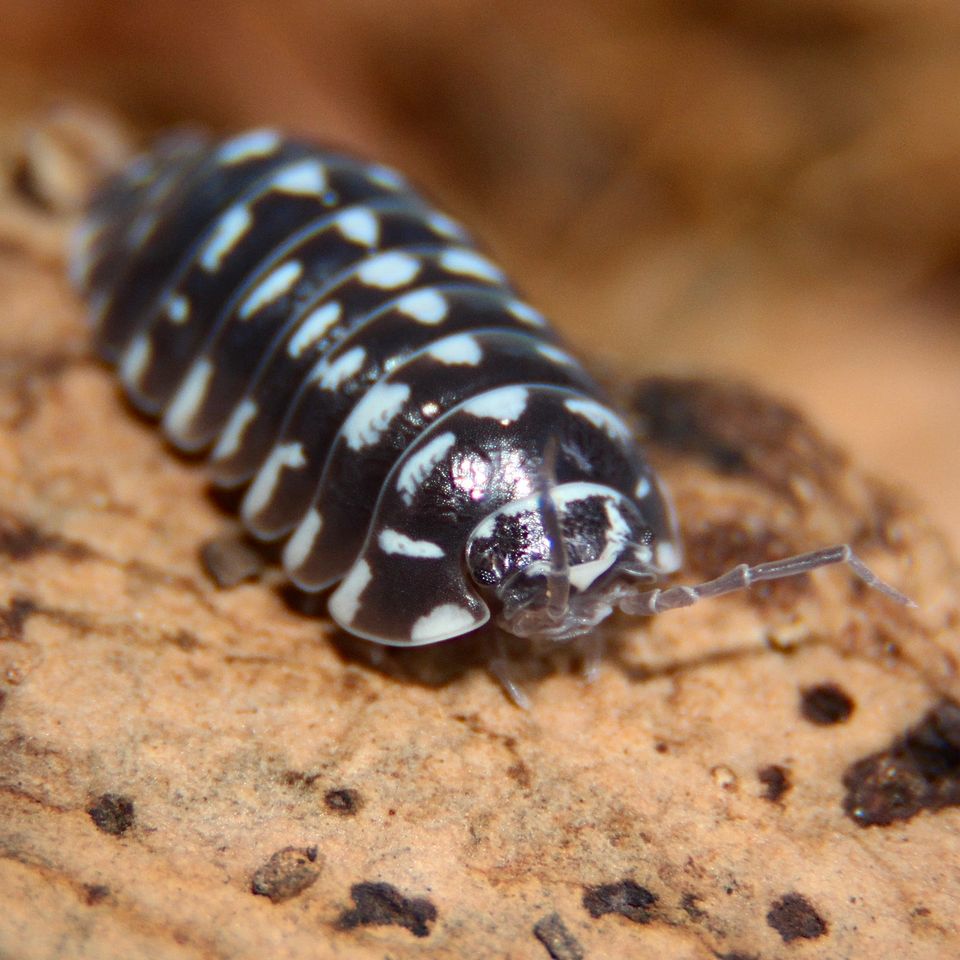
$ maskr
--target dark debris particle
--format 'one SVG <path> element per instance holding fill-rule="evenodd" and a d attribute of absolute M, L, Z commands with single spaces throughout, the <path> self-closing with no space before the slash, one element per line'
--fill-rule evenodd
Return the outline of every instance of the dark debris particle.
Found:
<path fill-rule="evenodd" d="M 110 893 L 109 887 L 102 884 L 85 884 L 83 888 L 84 889 L 85 901 L 87 905 L 92 906 L 98 905 L 106 899 Z"/>
<path fill-rule="evenodd" d="M 716 960 L 758 960 L 757 955 L 746 954 L 734 951 L 736 952 L 719 953 L 715 953 Z"/>
<path fill-rule="evenodd" d="M 779 802 L 792 786 L 787 769 L 779 765 L 772 764 L 758 770 L 757 775 L 759 780 L 765 787 L 763 798 L 774 803 Z"/>
<path fill-rule="evenodd" d="M 328 810 L 344 816 L 351 816 L 357 813 L 363 806 L 363 798 L 357 790 L 349 788 L 337 788 L 328 790 L 324 795 L 324 803 Z"/>
<path fill-rule="evenodd" d="M 816 939 L 828 933 L 828 926 L 815 909 L 803 896 L 797 893 L 788 893 L 773 903 L 766 917 L 768 925 L 778 932 L 786 944 L 798 939 Z"/>
<path fill-rule="evenodd" d="M 350 930 L 360 926 L 398 925 L 407 929 L 417 937 L 426 937 L 431 932 L 428 925 L 437 919 L 437 908 L 426 898 L 406 898 L 391 884 L 383 882 L 365 882 L 351 885 L 351 896 L 355 904 L 354 909 L 344 911 L 335 923 L 338 930 Z"/>
<path fill-rule="evenodd" d="M 558 914 L 554 913 L 541 918 L 534 926 L 533 931 L 534 935 L 543 945 L 552 960 L 583 960 L 585 955 L 581 946 L 567 928 Z"/>
<path fill-rule="evenodd" d="M 279 903 L 290 899 L 300 894 L 315 882 L 321 871 L 316 847 L 298 848 L 292 846 L 277 851 L 260 867 L 255 871 L 251 880 L 251 890 L 254 894 L 267 897 L 274 903 Z"/>
<path fill-rule="evenodd" d="M 837 684 L 829 682 L 803 689 L 801 694 L 800 711 L 805 720 L 816 725 L 826 726 L 842 723 L 848 720 L 855 707 L 854 700 Z"/>
<path fill-rule="evenodd" d="M 232 533 L 208 541 L 200 548 L 201 559 L 208 574 L 220 588 L 226 589 L 231 588 L 260 575 L 264 567 L 264 557 L 240 536 Z"/>
<path fill-rule="evenodd" d="M 620 882 L 585 888 L 582 904 L 594 919 L 614 912 L 636 923 L 649 923 L 653 918 L 650 908 L 657 902 L 658 897 L 650 891 L 631 880 L 627 879 Z"/>
<path fill-rule="evenodd" d="M 99 797 L 94 804 L 88 808 L 87 812 L 98 829 L 113 836 L 122 836 L 135 822 L 134 803 L 130 798 L 119 794 L 107 793 Z"/>
<path fill-rule="evenodd" d="M 4 610 L 0 610 L 0 641 L 19 641 L 23 639 L 23 628 L 28 617 L 37 611 L 38 607 L 30 597 L 17 596 L 12 598 L 8 607 Z"/>
<path fill-rule="evenodd" d="M 848 791 L 843 801 L 844 811 L 860 826 L 885 826 L 895 822 L 908 820 L 924 809 L 934 811 L 960 804 L 960 703 L 944 698 L 919 723 L 894 740 L 885 750 L 872 754 L 848 767 L 841 780 Z"/>

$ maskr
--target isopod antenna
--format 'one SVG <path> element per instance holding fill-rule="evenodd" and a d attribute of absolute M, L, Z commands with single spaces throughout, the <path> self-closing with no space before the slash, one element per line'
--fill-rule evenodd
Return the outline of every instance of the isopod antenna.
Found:
<path fill-rule="evenodd" d="M 898 603 L 910 607 L 917 607 L 916 603 L 880 578 L 859 559 L 848 544 L 841 544 L 754 566 L 741 564 L 717 578 L 695 585 L 678 585 L 664 589 L 654 588 L 643 592 L 621 587 L 612 599 L 623 612 L 632 615 L 654 615 L 673 609 L 690 606 L 701 600 L 745 589 L 757 582 L 776 580 L 803 574 L 825 566 L 841 563 L 846 564 L 857 577 L 869 586 Z"/>

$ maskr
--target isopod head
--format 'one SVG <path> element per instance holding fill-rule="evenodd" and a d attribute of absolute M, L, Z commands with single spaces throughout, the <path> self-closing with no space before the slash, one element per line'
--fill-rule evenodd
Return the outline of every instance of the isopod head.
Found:
<path fill-rule="evenodd" d="M 645 518 L 639 505 L 619 492 L 599 484 L 574 481 L 507 504 L 484 518 L 472 531 L 466 543 L 466 563 L 472 579 L 483 594 L 500 609 L 498 624 L 512 635 L 562 642 L 589 632 L 612 612 L 617 597 L 631 587 L 648 586 L 677 569 L 681 555 L 672 522 L 660 525 L 652 519 L 672 517 L 664 507 Z"/>

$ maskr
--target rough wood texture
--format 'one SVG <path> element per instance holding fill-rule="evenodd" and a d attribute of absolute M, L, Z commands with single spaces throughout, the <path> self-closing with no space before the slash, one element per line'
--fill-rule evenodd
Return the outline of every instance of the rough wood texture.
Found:
<path fill-rule="evenodd" d="M 845 539 L 879 572 L 918 600 L 919 610 L 897 608 L 835 569 L 640 623 L 618 622 L 601 676 L 589 686 L 563 662 L 530 671 L 531 711 L 514 709 L 484 670 L 456 645 L 411 654 L 387 652 L 374 667 L 333 636 L 328 621 L 299 614 L 264 582 L 219 591 L 204 573 L 199 550 L 226 525 L 197 468 L 166 450 L 155 430 L 125 408 L 109 372 L 89 357 L 79 306 L 66 288 L 56 254 L 64 223 L 7 187 L 2 215 L 0 369 L 0 955 L 22 958 L 379 958 L 824 957 L 942 957 L 960 951 L 956 911 L 960 849 L 960 700 L 957 573 L 938 534 L 899 495 L 865 477 L 800 417 L 771 398 L 718 382 L 653 380 L 623 391 L 677 500 L 689 555 L 687 577 Z"/>

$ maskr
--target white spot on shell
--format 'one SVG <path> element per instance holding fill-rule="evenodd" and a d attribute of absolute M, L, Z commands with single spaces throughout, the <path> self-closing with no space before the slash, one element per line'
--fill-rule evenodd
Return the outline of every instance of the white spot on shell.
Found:
<path fill-rule="evenodd" d="M 445 319 L 449 309 L 449 304 L 445 297 L 436 290 L 425 288 L 407 293 L 397 301 L 396 309 L 420 323 L 427 325 L 437 325 Z"/>
<path fill-rule="evenodd" d="M 309 557 L 317 537 L 321 531 L 323 526 L 322 517 L 316 509 L 311 507 L 285 545 L 283 556 L 283 564 L 285 569 L 294 570 L 300 567 Z"/>
<path fill-rule="evenodd" d="M 459 248 L 452 248 L 443 252 L 439 259 L 441 266 L 450 272 L 496 283 L 503 282 L 505 278 L 501 270 L 487 259 L 471 250 Z"/>
<path fill-rule="evenodd" d="M 378 538 L 378 544 L 385 553 L 401 555 L 413 558 L 441 558 L 445 555 L 443 549 L 436 543 L 426 540 L 416 540 L 396 530 L 388 528 L 382 531 Z"/>
<path fill-rule="evenodd" d="M 565 408 L 570 412 L 585 419 L 593 425 L 603 430 L 607 435 L 616 440 L 630 440 L 631 432 L 624 422 L 608 408 L 597 402 L 589 399 L 571 398 L 564 402 Z"/>
<path fill-rule="evenodd" d="M 416 644 L 424 644 L 440 641 L 464 634 L 480 625 L 470 610 L 456 604 L 447 603 L 438 606 L 416 621 L 411 629 L 411 641 Z"/>
<path fill-rule="evenodd" d="M 361 264 L 357 271 L 357 275 L 361 282 L 367 285 L 383 289 L 393 289 L 408 283 L 420 272 L 421 264 L 417 259 L 407 254 L 396 252 L 388 252 L 369 258 Z"/>
<path fill-rule="evenodd" d="M 508 311 L 516 318 L 525 324 L 536 327 L 545 327 L 547 322 L 542 314 L 529 305 L 519 300 L 513 300 L 507 306 Z"/>
<path fill-rule="evenodd" d="M 218 150 L 218 162 L 225 166 L 235 164 L 255 157 L 268 155 L 276 150 L 280 143 L 280 136 L 275 130 L 261 129 L 245 133 L 228 140 Z"/>
<path fill-rule="evenodd" d="M 391 421 L 403 408 L 409 398 L 411 390 L 407 384 L 380 381 L 374 385 L 355 406 L 343 424 L 342 431 L 348 447 L 352 450 L 356 451 L 375 444 L 387 429 Z"/>
<path fill-rule="evenodd" d="M 185 297 L 179 294 L 175 294 L 168 297 L 165 306 L 165 311 L 166 315 L 171 322 L 178 325 L 184 324 L 189 317 L 190 311 L 190 301 Z"/>
<path fill-rule="evenodd" d="M 299 358 L 305 351 L 321 340 L 339 319 L 342 313 L 342 306 L 337 302 L 329 302 L 323 304 L 312 311 L 299 323 L 295 334 L 290 340 L 287 348 L 289 356 L 295 359 Z"/>
<path fill-rule="evenodd" d="M 434 468 L 455 444 L 456 438 L 452 432 L 445 432 L 436 437 L 415 453 L 409 454 L 402 460 L 396 482 L 396 487 L 404 501 L 409 505 L 413 503 L 417 490 Z"/>
<path fill-rule="evenodd" d="M 119 368 L 122 382 L 129 387 L 135 387 L 139 384 L 143 373 L 152 360 L 152 343 L 148 335 L 140 334 L 133 339 L 125 351 L 120 361 Z"/>
<path fill-rule="evenodd" d="M 180 445 L 186 443 L 190 426 L 194 417 L 206 398 L 213 372 L 213 366 L 207 358 L 201 358 L 193 363 L 166 410 L 163 419 L 163 428 L 167 436 L 176 444 Z"/>
<path fill-rule="evenodd" d="M 352 623 L 361 605 L 360 598 L 373 577 L 369 564 L 364 560 L 359 560 L 349 571 L 328 602 L 328 610 L 337 622 L 346 626 Z"/>
<path fill-rule="evenodd" d="M 311 380 L 315 380 L 322 389 L 333 392 L 339 389 L 341 385 L 352 378 L 361 370 L 366 359 L 366 352 L 364 348 L 358 346 L 349 350 L 331 363 L 321 361 L 311 376 Z"/>
<path fill-rule="evenodd" d="M 447 215 L 437 211 L 431 211 L 425 218 L 427 223 L 433 231 L 448 239 L 462 241 L 467 239 L 467 233 L 463 226 L 455 220 Z"/>
<path fill-rule="evenodd" d="M 373 247 L 378 243 L 380 227 L 378 218 L 374 212 L 368 208 L 363 207 L 347 210 L 338 215 L 335 222 L 338 230 L 346 239 L 354 243 Z"/>
<path fill-rule="evenodd" d="M 241 320 L 245 320 L 268 304 L 276 300 L 288 292 L 301 276 L 303 272 L 303 266 L 300 261 L 295 260 L 287 262 L 276 268 L 256 286 L 239 307 L 238 315 Z"/>
<path fill-rule="evenodd" d="M 651 484 L 649 478 L 643 476 L 638 481 L 634 489 L 634 496 L 638 499 L 642 499 L 648 496 L 651 491 Z"/>
<path fill-rule="evenodd" d="M 466 413 L 478 417 L 495 419 L 505 426 L 519 418 L 526 408 L 528 400 L 528 391 L 525 387 L 513 385 L 482 393 L 462 404 L 462 408 Z"/>
<path fill-rule="evenodd" d="M 69 265 L 69 278 L 72 285 L 77 289 L 82 289 L 87 283 L 94 263 L 98 257 L 96 248 L 104 230 L 106 224 L 94 219 L 89 219 L 74 230 L 69 239 L 68 261 Z"/>
<path fill-rule="evenodd" d="M 246 429 L 256 416 L 258 412 L 258 404 L 250 398 L 245 398 L 233 410 L 217 442 L 212 454 L 212 460 L 224 460 L 234 455 L 239 448 Z"/>
<path fill-rule="evenodd" d="M 242 515 L 248 522 L 256 517 L 271 501 L 281 473 L 285 469 L 299 469 L 307 463 L 302 444 L 297 441 L 285 444 L 279 444 L 275 446 L 265 460 L 247 492 L 242 505 Z"/>
<path fill-rule="evenodd" d="M 321 196 L 327 192 L 328 184 L 325 165 L 316 159 L 304 159 L 281 169 L 271 180 L 270 186 L 273 191 L 299 195 Z"/>
<path fill-rule="evenodd" d="M 567 366 L 573 366 L 578 363 L 570 354 L 550 344 L 544 343 L 538 343 L 536 349 L 540 354 L 552 362 Z"/>
<path fill-rule="evenodd" d="M 239 204 L 227 210 L 220 218 L 212 234 L 206 242 L 200 254 L 200 262 L 203 269 L 208 272 L 214 272 L 220 268 L 224 259 L 251 227 L 253 219 L 247 205 Z"/>
<path fill-rule="evenodd" d="M 379 185 L 391 190 L 397 190 L 404 189 L 407 185 L 405 179 L 394 169 L 385 165 L 377 164 L 372 164 L 367 167 L 367 174 L 370 180 Z"/>
<path fill-rule="evenodd" d="M 460 365 L 477 366 L 483 358 L 483 352 L 475 337 L 468 334 L 460 334 L 440 339 L 426 351 L 431 358 L 445 365 Z"/>

